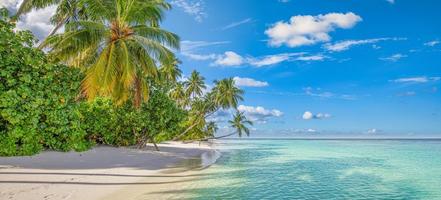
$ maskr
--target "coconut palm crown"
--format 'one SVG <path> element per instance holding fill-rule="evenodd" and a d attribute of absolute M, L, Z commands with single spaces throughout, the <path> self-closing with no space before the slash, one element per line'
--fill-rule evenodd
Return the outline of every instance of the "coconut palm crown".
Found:
<path fill-rule="evenodd" d="M 131 98 L 135 107 L 139 107 L 142 101 L 147 101 L 149 97 L 149 79 L 157 77 L 158 66 L 166 66 L 172 64 L 176 59 L 170 49 L 179 49 L 179 37 L 172 33 L 161 29 L 158 25 L 163 18 L 163 10 L 170 9 L 170 5 L 163 0 L 80 0 L 78 7 L 87 7 L 87 20 L 79 20 L 70 22 L 65 25 L 65 33 L 49 37 L 43 45 L 51 48 L 50 54 L 52 58 L 60 60 L 70 65 L 84 68 L 86 76 L 82 83 L 82 93 L 89 101 L 99 96 L 111 97 L 118 106 Z"/>

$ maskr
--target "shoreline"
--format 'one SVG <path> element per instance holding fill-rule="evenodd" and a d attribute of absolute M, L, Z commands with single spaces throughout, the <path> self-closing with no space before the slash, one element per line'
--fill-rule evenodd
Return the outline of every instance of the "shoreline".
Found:
<path fill-rule="evenodd" d="M 144 188 L 165 187 L 170 183 L 190 181 L 197 177 L 198 171 L 207 167 L 214 163 L 220 155 L 215 147 L 216 143 L 196 143 L 167 142 L 159 144 L 160 152 L 153 151 L 153 145 L 148 145 L 145 149 L 121 148 L 102 146 L 98 146 L 86 152 L 59 152 L 47 151 L 34 156 L 12 157 L 0 157 L 0 199 L 118 199 L 119 194 L 125 194 L 119 198 L 131 199 L 143 194 Z"/>

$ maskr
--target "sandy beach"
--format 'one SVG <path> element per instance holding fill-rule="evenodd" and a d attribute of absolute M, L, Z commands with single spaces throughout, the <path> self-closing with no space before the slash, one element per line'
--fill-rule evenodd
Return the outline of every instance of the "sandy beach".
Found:
<path fill-rule="evenodd" d="M 22 200 L 47 199 L 145 199 L 172 184 L 188 182 L 199 177 L 198 170 L 208 166 L 218 158 L 219 154 L 211 144 L 205 143 L 194 143 L 168 142 L 159 145 L 160 151 L 152 151 L 153 147 L 149 145 L 146 149 L 118 148 L 102 146 L 94 148 L 86 152 L 67 152 L 67 153 L 47 151 L 34 156 L 18 157 L 0 157 L 0 199 L 18 199 Z"/>

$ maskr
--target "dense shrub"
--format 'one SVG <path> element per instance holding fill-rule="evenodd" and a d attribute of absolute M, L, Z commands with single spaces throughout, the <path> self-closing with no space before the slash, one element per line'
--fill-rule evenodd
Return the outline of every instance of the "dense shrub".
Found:
<path fill-rule="evenodd" d="M 165 92 L 156 89 L 151 95 L 148 103 L 143 103 L 140 109 L 135 109 L 131 104 L 127 104 L 117 107 L 113 106 L 111 100 L 107 99 L 97 99 L 89 104 L 85 104 L 81 106 L 82 120 L 82 125 L 84 129 L 89 135 L 90 140 L 98 143 L 119 146 L 133 145 L 143 141 L 149 140 L 155 142 L 159 142 L 171 139 L 182 130 L 180 125 L 185 118 L 186 112 L 176 106 L 175 102 L 168 97 Z"/>
<path fill-rule="evenodd" d="M 31 33 L 23 31 L 13 32 L 13 25 L 0 19 L 0 155 L 27 155 L 35 153 L 44 148 L 49 148 L 59 150 L 84 150 L 90 145 L 86 140 L 86 132 L 81 129 L 79 121 L 80 114 L 76 110 L 78 105 L 74 102 L 82 76 L 79 70 L 60 65 L 49 63 L 44 53 L 32 47 L 34 39 Z"/>
<path fill-rule="evenodd" d="M 81 81 L 83 77 L 80 70 L 49 62 L 43 52 L 32 47 L 35 39 L 30 32 L 22 31 L 13 32 L 14 26 L 5 20 L 6 12 L 0 9 L 0 156 L 27 155 L 32 155 L 44 149 L 67 151 L 73 150 L 80 151 L 86 150 L 96 143 L 120 146 L 132 145 L 147 140 L 158 142 L 169 139 L 182 130 L 180 126 L 185 118 L 186 112 L 176 106 L 174 101 L 169 98 L 165 91 L 158 89 L 152 89 L 149 102 L 142 105 L 140 109 L 135 109 L 130 103 L 116 108 L 109 99 L 97 99 L 90 103 L 76 101 Z"/>

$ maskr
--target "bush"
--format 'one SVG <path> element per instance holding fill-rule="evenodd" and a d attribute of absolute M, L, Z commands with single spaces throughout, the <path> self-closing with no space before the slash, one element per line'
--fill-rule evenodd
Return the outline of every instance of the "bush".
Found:
<path fill-rule="evenodd" d="M 34 37 L 29 31 L 13 31 L 14 26 L 4 20 L 0 20 L 0 155 L 28 155 L 33 154 L 45 148 L 67 151 L 72 149 L 77 150 L 85 150 L 91 145 L 86 139 L 86 132 L 81 129 L 79 122 L 80 114 L 76 112 L 78 104 L 74 103 L 82 76 L 79 70 L 60 65 L 50 63 L 43 52 L 32 48 Z"/>
<path fill-rule="evenodd" d="M 122 146 L 132 145 L 147 140 L 158 142 L 169 139 L 181 131 L 180 123 L 185 119 L 186 111 L 177 107 L 174 101 L 169 98 L 166 92 L 160 89 L 152 89 L 148 103 L 143 103 L 140 109 L 135 109 L 130 103 L 116 108 L 109 99 L 99 99 L 89 103 L 76 101 L 83 76 L 80 70 L 62 65 L 49 62 L 44 52 L 33 48 L 34 37 L 29 31 L 13 31 L 14 26 L 5 20 L 7 13 L 0 8 L 0 156 L 31 155 L 39 152 L 44 149 L 67 151 L 73 150 L 82 151 L 89 149 L 94 143 Z"/>

